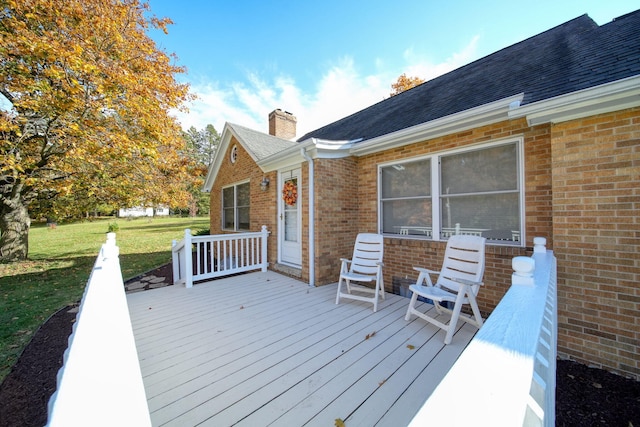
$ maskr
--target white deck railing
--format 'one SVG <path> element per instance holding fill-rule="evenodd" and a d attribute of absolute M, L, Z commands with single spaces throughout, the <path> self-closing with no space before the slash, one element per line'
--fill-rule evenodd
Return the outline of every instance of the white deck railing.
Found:
<path fill-rule="evenodd" d="M 58 373 L 57 391 L 50 397 L 48 426 L 151 426 L 150 418 L 125 293 L 119 260 L 119 250 L 115 243 L 115 233 L 108 233 L 106 242 L 101 249 L 87 284 L 63 361 L 63 366 Z"/>
<path fill-rule="evenodd" d="M 552 252 L 545 249 L 546 239 L 535 237 L 533 257 L 515 257 L 512 262 L 515 272 L 512 277 L 512 286 L 469 345 L 412 421 L 411 426 L 428 425 L 527 426 L 553 426 L 555 422 L 555 398 L 557 326 L 556 260 Z"/>
<path fill-rule="evenodd" d="M 173 280 L 174 284 L 183 284 L 188 288 L 192 287 L 194 281 L 205 280 L 258 269 L 266 271 L 268 266 L 267 257 L 267 238 L 269 234 L 265 225 L 260 232 L 216 235 L 192 236 L 189 229 L 185 230 L 185 238 L 179 242 L 174 241 L 172 246 Z"/>

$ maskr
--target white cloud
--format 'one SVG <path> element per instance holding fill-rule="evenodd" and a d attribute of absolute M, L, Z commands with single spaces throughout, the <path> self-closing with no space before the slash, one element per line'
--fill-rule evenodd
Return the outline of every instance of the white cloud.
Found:
<path fill-rule="evenodd" d="M 382 60 L 376 59 L 374 73 L 363 73 L 350 57 L 343 58 L 328 69 L 313 88 L 302 89 L 291 76 L 281 75 L 267 79 L 255 73 L 246 74 L 246 80 L 226 83 L 218 82 L 192 83 L 191 91 L 199 98 L 190 104 L 188 114 L 176 114 L 184 129 L 193 126 L 197 129 L 203 129 L 208 124 L 213 124 L 220 133 L 226 121 L 264 132 L 268 132 L 267 115 L 274 109 L 279 108 L 293 113 L 298 119 L 298 138 L 308 132 L 363 109 L 388 97 L 393 83 L 400 74 L 405 73 L 409 76 L 417 76 L 429 80 L 461 66 L 474 59 L 479 37 L 475 37 L 459 52 L 455 53 L 441 63 L 434 64 L 409 49 L 404 52 L 404 66 L 387 69 Z"/>
<path fill-rule="evenodd" d="M 380 79 L 372 75 L 361 75 L 356 68 L 352 58 L 344 58 L 337 64 L 331 67 L 318 83 L 313 94 L 306 96 L 306 104 L 302 105 L 302 112 L 297 115 L 300 132 L 300 136 L 307 132 L 325 125 L 358 111 L 382 100 L 388 91 L 387 84 L 381 84 Z"/>
<path fill-rule="evenodd" d="M 455 52 L 444 61 L 436 64 L 431 63 L 429 60 L 415 53 L 412 49 L 408 49 L 404 52 L 403 56 L 408 66 L 404 72 L 409 76 L 417 76 L 427 81 L 437 77 L 467 64 L 476 58 L 477 52 L 477 48 L 480 37 L 476 35 L 472 39 L 460 52 Z"/>

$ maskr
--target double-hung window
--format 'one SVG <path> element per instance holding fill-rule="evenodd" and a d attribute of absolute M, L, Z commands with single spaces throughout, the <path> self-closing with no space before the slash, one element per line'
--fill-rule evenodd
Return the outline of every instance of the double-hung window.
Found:
<path fill-rule="evenodd" d="M 455 234 L 479 235 L 497 243 L 520 243 L 522 234 L 523 210 L 521 151 L 521 140 L 453 151 L 398 163 L 380 166 L 380 229 L 385 234 L 443 239 Z"/>
<path fill-rule="evenodd" d="M 222 193 L 222 213 L 223 229 L 237 231 L 250 229 L 250 190 L 249 183 L 247 182 L 223 188 Z"/>
<path fill-rule="evenodd" d="M 416 235 L 432 237 L 432 211 L 431 158 L 426 158 L 413 161 L 385 166 L 380 168 L 381 184 L 381 197 L 382 229 L 383 233 L 407 235 Z"/>

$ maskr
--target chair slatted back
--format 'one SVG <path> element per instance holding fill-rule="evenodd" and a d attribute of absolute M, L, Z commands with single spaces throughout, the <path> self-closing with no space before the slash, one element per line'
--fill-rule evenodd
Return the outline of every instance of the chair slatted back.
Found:
<path fill-rule="evenodd" d="M 383 259 L 383 251 L 384 247 L 382 235 L 370 233 L 359 233 L 356 239 L 352 260 L 350 268 L 350 272 L 359 274 L 372 275 L 376 275 L 379 268 L 379 263 L 381 263 Z"/>
<path fill-rule="evenodd" d="M 454 235 L 449 238 L 440 275 L 437 283 L 447 288 L 458 291 L 460 285 L 449 278 L 457 278 L 477 282 L 482 281 L 485 265 L 485 246 L 486 238 L 478 236 L 462 235 Z M 480 286 L 473 286 L 472 289 L 476 296 Z"/>

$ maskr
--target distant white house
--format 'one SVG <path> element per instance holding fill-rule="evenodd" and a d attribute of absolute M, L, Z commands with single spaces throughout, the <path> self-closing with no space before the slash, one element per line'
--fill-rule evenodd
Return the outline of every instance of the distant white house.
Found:
<path fill-rule="evenodd" d="M 168 207 L 158 207 L 156 208 L 155 209 L 155 216 L 167 216 L 171 213 L 170 212 Z"/>
<path fill-rule="evenodd" d="M 132 208 L 120 208 L 118 212 L 118 217 L 142 217 L 165 216 L 169 216 L 169 208 L 165 207 L 152 208 L 153 207 L 134 207 Z"/>

